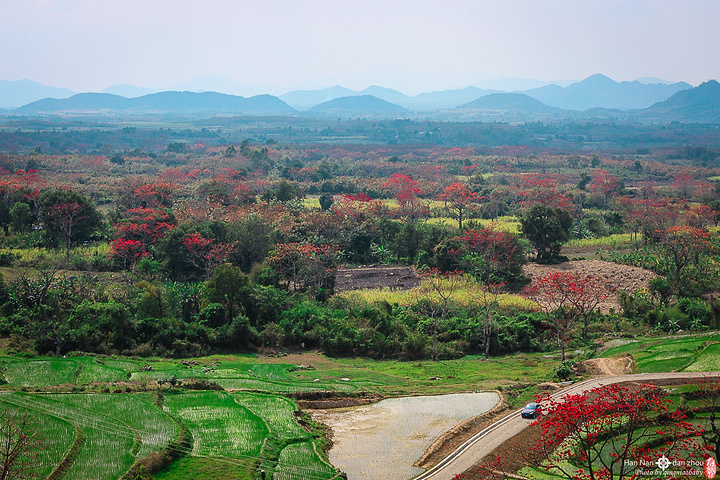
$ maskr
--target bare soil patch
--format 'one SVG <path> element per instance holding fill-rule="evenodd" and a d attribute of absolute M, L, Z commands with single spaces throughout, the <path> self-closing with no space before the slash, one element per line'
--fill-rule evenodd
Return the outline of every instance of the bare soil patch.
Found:
<path fill-rule="evenodd" d="M 335 290 L 340 292 L 349 290 L 362 289 L 387 288 L 403 290 L 413 288 L 419 284 L 420 278 L 413 268 L 400 266 L 394 267 L 380 267 L 373 266 L 369 267 L 351 268 L 337 269 L 336 276 Z"/>
<path fill-rule="evenodd" d="M 570 271 L 597 278 L 604 282 L 613 293 L 622 291 L 633 292 L 648 288 L 650 280 L 658 276 L 654 273 L 645 269 L 598 260 L 578 260 L 552 265 L 543 265 L 532 263 L 524 266 L 524 272 L 528 277 L 543 276 L 558 270 Z M 619 304 L 615 295 L 611 295 L 608 299 L 601 303 L 600 309 L 607 314 L 610 308 L 619 309 Z"/>
<path fill-rule="evenodd" d="M 588 374 L 592 376 L 608 376 L 632 373 L 635 362 L 631 355 L 615 358 L 596 358 L 585 360 L 576 366 L 579 373 Z"/>

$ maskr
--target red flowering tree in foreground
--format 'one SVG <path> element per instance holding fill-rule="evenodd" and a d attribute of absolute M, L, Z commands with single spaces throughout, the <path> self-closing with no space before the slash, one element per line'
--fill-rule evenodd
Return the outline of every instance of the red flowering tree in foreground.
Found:
<path fill-rule="evenodd" d="M 545 413 L 533 424 L 541 429 L 540 439 L 534 447 L 532 454 L 540 454 L 535 458 L 543 458 L 542 465 L 546 471 L 574 480 L 597 479 L 632 479 L 641 477 L 641 471 L 654 470 L 656 460 L 664 455 L 670 460 L 687 460 L 688 456 L 703 455 L 694 441 L 701 432 L 695 426 L 688 422 L 682 410 L 670 410 L 671 403 L 664 391 L 653 385 L 643 385 L 639 390 L 612 384 L 557 400 L 548 397 L 539 399 Z"/>
<path fill-rule="evenodd" d="M 586 340 L 590 313 L 597 308 L 599 304 L 609 296 L 609 288 L 594 277 L 566 271 L 556 271 L 547 275 L 534 278 L 531 284 L 525 288 L 526 295 L 536 302 L 546 314 L 550 325 L 555 333 L 558 346 L 562 352 L 562 361 L 565 362 L 565 349 L 569 334 L 578 320 L 583 319 L 583 335 Z"/>
<path fill-rule="evenodd" d="M 38 433 L 38 420 L 26 410 L 21 410 L 6 404 L 4 410 L 0 415 L 0 480 L 35 478 L 37 474 L 36 469 L 42 466 L 40 461 L 37 457 L 38 452 L 43 448 Z"/>
<path fill-rule="evenodd" d="M 672 466 L 671 470 L 683 470 L 688 461 L 703 462 L 711 449 L 702 440 L 703 429 L 689 422 L 684 410 L 674 406 L 665 391 L 653 385 L 627 387 L 616 384 L 610 384 L 558 399 L 545 396 L 536 400 L 542 405 L 543 415 L 530 426 L 538 432 L 510 448 L 508 456 L 504 453 L 484 463 L 473 478 L 481 478 L 485 480 L 516 478 L 509 470 L 514 471 L 525 465 L 543 469 L 556 476 L 573 480 L 632 480 L 649 477 L 647 472 L 656 470 L 658 460 L 664 456 Z M 697 466 L 689 465 L 696 471 Z"/>

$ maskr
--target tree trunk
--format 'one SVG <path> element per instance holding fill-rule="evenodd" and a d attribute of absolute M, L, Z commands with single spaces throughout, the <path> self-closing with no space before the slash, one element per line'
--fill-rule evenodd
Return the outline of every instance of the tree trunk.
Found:
<path fill-rule="evenodd" d="M 486 321 L 484 331 L 485 341 L 484 356 L 485 360 L 488 360 L 489 356 L 490 343 L 492 331 L 491 319 L 486 317 Z"/>

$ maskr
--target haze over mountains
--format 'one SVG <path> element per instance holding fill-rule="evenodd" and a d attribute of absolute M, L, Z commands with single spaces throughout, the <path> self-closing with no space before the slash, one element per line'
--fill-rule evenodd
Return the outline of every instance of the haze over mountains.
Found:
<path fill-rule="evenodd" d="M 395 117 L 440 118 L 459 121 L 515 121 L 605 119 L 663 122 L 676 121 L 712 123 L 720 121 L 720 86 L 713 80 L 695 88 L 684 82 L 618 82 L 599 74 L 566 86 L 548 85 L 519 92 L 503 92 L 475 87 L 424 93 L 410 97 L 399 91 L 379 86 L 371 86 L 359 92 L 340 86 L 316 90 L 299 90 L 286 93 L 278 97 L 266 94 L 249 97 L 212 92 L 173 91 L 156 93 L 149 89 L 127 85 L 110 86 L 104 93 L 83 93 L 74 95 L 70 90 L 47 87 L 27 80 L 16 82 L 0 81 L 0 107 L 10 111 L 3 114 L 34 115 L 62 114 L 69 115 L 323 115 L 339 117 Z M 24 103 L 19 103 L 38 96 L 53 97 Z"/>

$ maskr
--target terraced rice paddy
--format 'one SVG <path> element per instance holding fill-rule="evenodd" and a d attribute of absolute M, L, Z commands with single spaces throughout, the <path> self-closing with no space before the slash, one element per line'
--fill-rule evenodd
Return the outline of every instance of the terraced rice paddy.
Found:
<path fill-rule="evenodd" d="M 41 417 L 62 421 L 73 426 L 75 431 L 70 435 L 47 436 L 46 443 L 56 450 L 66 452 L 79 435 L 80 447 L 74 454 L 64 477 L 70 479 L 117 479 L 128 470 L 136 460 L 134 453 L 143 449 L 143 437 L 148 443 L 144 446 L 145 452 L 159 448 L 164 448 L 174 431 L 168 428 L 167 418 L 158 409 L 154 415 L 147 413 L 152 410 L 141 404 L 145 401 L 138 397 L 130 396 L 53 394 L 45 395 L 15 393 L 2 399 Z M 140 414 L 128 414 L 132 410 L 140 410 Z M 165 435 L 157 434 L 163 430 L 167 431 Z"/>
<path fill-rule="evenodd" d="M 365 359 L 329 359 L 312 353 L 299 357 L 259 359 L 249 355 L 205 357 L 188 361 L 174 360 L 89 357 L 33 358 L 0 357 L 0 396 L 10 407 L 27 409 L 40 419 L 47 448 L 42 451 L 43 466 L 37 476 L 46 476 L 59 466 L 64 479 L 119 479 L 139 460 L 154 452 L 173 451 L 184 455 L 156 474 L 154 478 L 179 480 L 229 478 L 256 480 L 259 467 L 279 479 L 332 479 L 340 474 L 324 457 L 318 446 L 319 430 L 307 431 L 296 420 L 297 403 L 282 395 L 328 391 L 353 395 L 445 392 L 458 389 L 474 389 L 497 378 L 519 378 L 548 372 L 547 361 L 539 353 L 531 361 L 524 357 L 521 363 L 481 362 L 471 357 L 460 360 L 429 362 L 384 362 Z M 188 390 L 189 385 L 211 388 L 207 390 Z"/>
<path fill-rule="evenodd" d="M 603 353 L 604 357 L 628 354 L 632 355 L 637 365 L 636 370 L 640 372 L 697 371 L 711 371 L 720 369 L 720 335 L 686 336 L 679 336 L 671 338 L 656 339 L 642 339 L 612 348 Z"/>

